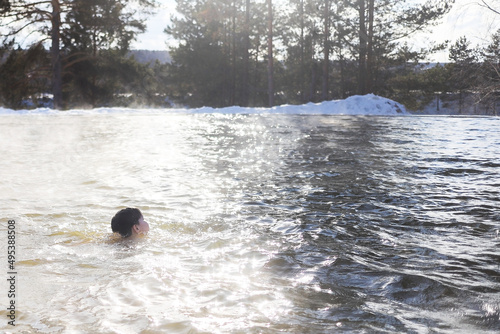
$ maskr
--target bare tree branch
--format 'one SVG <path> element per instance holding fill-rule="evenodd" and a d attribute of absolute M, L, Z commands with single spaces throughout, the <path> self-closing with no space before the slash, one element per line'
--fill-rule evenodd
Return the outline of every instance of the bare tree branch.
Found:
<path fill-rule="evenodd" d="M 488 9 L 496 14 L 500 15 L 500 10 L 498 10 L 489 5 L 485 0 L 481 0 L 481 3 L 479 5 Z"/>

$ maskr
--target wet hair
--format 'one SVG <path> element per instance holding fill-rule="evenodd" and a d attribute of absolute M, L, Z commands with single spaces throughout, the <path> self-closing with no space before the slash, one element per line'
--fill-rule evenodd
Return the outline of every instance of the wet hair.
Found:
<path fill-rule="evenodd" d="M 126 208 L 117 212 L 111 221 L 111 227 L 113 232 L 118 232 L 121 236 L 126 237 L 131 236 L 132 232 L 132 227 L 137 224 L 139 224 L 139 219 L 143 216 L 140 210 L 136 208 Z"/>

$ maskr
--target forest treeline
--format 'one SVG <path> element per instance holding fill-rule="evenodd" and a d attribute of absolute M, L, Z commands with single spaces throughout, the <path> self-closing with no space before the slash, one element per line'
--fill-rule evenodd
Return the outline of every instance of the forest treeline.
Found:
<path fill-rule="evenodd" d="M 458 97 L 460 107 L 468 96 L 486 112 L 496 113 L 500 96 L 500 31 L 492 32 L 488 46 L 472 46 L 466 36 L 442 45 L 429 45 L 417 49 L 406 43 L 412 35 L 432 27 L 450 10 L 454 0 L 279 0 L 176 0 L 177 8 L 170 21 L 165 23 L 165 34 L 175 42 L 169 51 L 171 58 L 169 62 L 143 62 L 130 54 L 130 45 L 145 29 L 145 21 L 158 4 L 153 0 L 0 0 L 0 29 L 2 36 L 0 51 L 0 104 L 13 109 L 49 106 L 57 109 L 120 106 L 166 107 L 176 104 L 190 107 L 263 106 L 282 104 L 295 104 L 345 98 L 352 95 L 372 93 L 393 99 L 414 110 L 452 94 Z M 432 67 L 422 63 L 429 55 L 442 50 L 449 51 L 449 63 Z M 36 40 L 28 47 L 20 47 L 26 35 Z"/>

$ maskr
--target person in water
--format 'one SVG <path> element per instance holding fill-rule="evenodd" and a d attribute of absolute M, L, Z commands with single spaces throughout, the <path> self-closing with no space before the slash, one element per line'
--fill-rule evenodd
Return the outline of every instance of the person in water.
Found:
<path fill-rule="evenodd" d="M 142 214 L 140 210 L 136 208 L 127 208 L 119 211 L 114 216 L 111 221 L 111 227 L 113 232 L 117 232 L 123 237 L 127 238 L 145 234 L 149 231 L 149 225 L 144 219 Z"/>

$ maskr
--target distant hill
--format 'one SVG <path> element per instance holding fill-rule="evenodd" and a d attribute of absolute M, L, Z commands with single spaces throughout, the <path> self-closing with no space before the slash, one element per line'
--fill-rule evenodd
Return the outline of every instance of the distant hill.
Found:
<path fill-rule="evenodd" d="M 167 51 L 144 50 L 132 50 L 131 49 L 130 54 L 134 56 L 136 60 L 140 63 L 153 63 L 157 60 L 162 64 L 171 62 L 171 58 L 169 52 Z"/>

